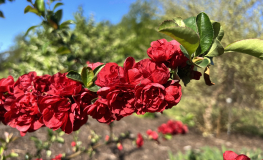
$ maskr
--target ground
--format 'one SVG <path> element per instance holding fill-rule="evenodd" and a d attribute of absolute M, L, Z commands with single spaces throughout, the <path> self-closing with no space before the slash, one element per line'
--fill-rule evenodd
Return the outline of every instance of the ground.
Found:
<path fill-rule="evenodd" d="M 95 160 L 163 160 L 168 160 L 168 150 L 175 154 L 176 152 L 180 151 L 184 152 L 189 149 L 198 149 L 204 146 L 211 146 L 221 148 L 222 144 L 228 148 L 232 148 L 236 151 L 239 151 L 243 148 L 253 149 L 262 148 L 263 139 L 259 137 L 241 135 L 237 134 L 228 136 L 224 133 L 220 134 L 220 137 L 203 137 L 201 133 L 191 127 L 188 134 L 184 135 L 177 135 L 172 138 L 172 140 L 164 140 L 159 138 L 160 143 L 159 144 L 153 141 L 145 141 L 145 142 L 142 148 L 137 148 L 135 144 L 131 140 L 127 139 L 122 142 L 123 146 L 123 150 L 119 152 L 116 148 L 115 145 L 98 147 L 98 152 L 90 159 L 86 154 L 82 154 L 72 159 L 75 160 L 87 160 L 91 159 Z M 116 136 L 123 132 L 130 131 L 132 137 L 136 137 L 139 132 L 146 136 L 147 129 L 151 129 L 157 131 L 158 126 L 168 121 L 168 117 L 162 116 L 154 119 L 146 118 L 142 119 L 132 115 L 124 118 L 114 124 L 113 132 Z M 31 136 L 35 136 L 42 140 L 46 140 L 47 132 L 45 127 L 33 133 L 27 133 L 25 137 L 20 137 L 19 133 L 16 129 L 11 128 L 8 126 L 1 125 L 0 128 L 2 133 L 7 132 L 12 133 L 20 138 L 10 144 L 8 152 L 12 149 L 19 153 L 19 158 L 12 158 L 15 159 L 23 159 L 26 152 L 34 153 L 36 150 L 34 144 L 30 139 Z M 89 142 L 90 129 L 93 129 L 97 134 L 102 136 L 102 142 L 104 141 L 104 137 L 110 133 L 108 125 L 99 123 L 95 120 L 89 117 L 88 125 L 84 125 L 80 130 L 79 135 L 79 140 L 82 141 L 82 145 L 88 144 Z M 51 147 L 52 157 L 60 153 L 72 154 L 73 153 L 71 145 L 70 145 L 73 140 L 73 136 L 64 134 L 63 138 L 65 139 L 65 144 L 54 143 Z M 48 160 L 43 151 L 43 158 Z M 5 136 L 2 134 L 2 138 Z"/>

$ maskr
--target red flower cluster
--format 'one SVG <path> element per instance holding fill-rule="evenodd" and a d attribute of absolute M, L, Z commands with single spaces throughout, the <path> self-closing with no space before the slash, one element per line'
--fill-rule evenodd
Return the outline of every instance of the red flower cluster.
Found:
<path fill-rule="evenodd" d="M 223 155 L 223 160 L 250 160 L 250 158 L 243 154 L 237 155 L 235 152 L 231 151 L 225 151 Z"/>
<path fill-rule="evenodd" d="M 177 134 L 186 134 L 188 131 L 188 127 L 185 125 L 180 121 L 174 121 L 170 120 L 166 123 L 165 123 L 158 127 L 158 132 L 160 132 L 165 135 L 166 134 L 176 135 Z"/>
<path fill-rule="evenodd" d="M 91 100 L 97 97 L 97 94 L 83 88 L 81 83 L 68 79 L 65 74 L 58 73 L 52 76 L 49 75 L 39 76 L 34 72 L 30 72 L 30 73 L 23 75 L 15 82 L 11 76 L 0 80 L 0 101 L 1 119 L 3 123 L 19 130 L 21 135 L 24 136 L 27 132 L 31 132 L 45 126 L 54 130 L 61 128 L 64 132 L 69 133 L 78 129 L 88 121 L 87 113 L 83 111 L 87 106 L 91 104 Z"/>
<path fill-rule="evenodd" d="M 0 119 L 3 123 L 19 130 L 22 136 L 28 132 L 32 132 L 44 126 L 54 130 L 60 129 L 69 134 L 73 131 L 77 130 L 88 121 L 88 114 L 102 123 L 109 123 L 115 120 L 119 120 L 124 117 L 134 113 L 141 114 L 148 112 L 161 112 L 178 104 L 182 96 L 181 87 L 178 80 L 174 80 L 170 79 L 170 72 L 169 68 L 173 69 L 179 66 L 185 67 L 187 59 L 180 50 L 180 44 L 175 41 L 168 42 L 163 39 L 153 42 L 147 52 L 152 59 L 144 59 L 136 63 L 134 57 L 128 57 L 125 61 L 122 67 L 115 63 L 108 63 L 101 69 L 96 78 L 95 84 L 101 88 L 96 93 L 84 88 L 82 83 L 70 79 L 66 77 L 67 73 L 62 74 L 58 73 L 52 76 L 48 75 L 38 76 L 35 71 L 21 76 L 15 83 L 13 77 L 4 78 L 0 80 Z M 88 63 L 88 66 L 94 70 L 98 66 L 103 63 L 98 62 L 93 64 Z"/>
<path fill-rule="evenodd" d="M 124 117 L 133 114 L 134 112 L 138 114 L 143 114 L 147 112 L 161 112 L 179 103 L 182 94 L 181 91 L 181 87 L 178 81 L 169 80 L 170 74 L 168 67 L 163 63 L 157 63 L 149 59 L 144 59 L 136 63 L 133 57 L 128 57 L 125 61 L 123 67 L 119 66 L 115 63 L 107 63 L 98 74 L 95 84 L 102 88 L 97 92 L 98 98 L 93 104 L 86 108 L 89 115 L 96 119 L 100 122 L 105 123 L 109 123 L 115 120 L 119 120 Z"/>
<path fill-rule="evenodd" d="M 184 71 L 184 74 L 189 74 L 190 78 L 193 79 L 199 80 L 201 75 L 202 75 L 200 72 L 196 71 L 193 70 L 194 66 L 195 65 L 189 65 L 187 64 L 188 58 L 184 56 L 184 55 L 180 48 L 180 43 L 179 43 L 175 40 L 173 40 L 169 42 L 165 39 L 159 39 L 161 40 L 153 41 L 151 44 L 151 46 L 147 51 L 148 56 L 155 62 L 163 62 L 167 66 L 172 69 L 178 69 L 178 68 Z M 182 75 L 183 77 L 186 75 Z"/>

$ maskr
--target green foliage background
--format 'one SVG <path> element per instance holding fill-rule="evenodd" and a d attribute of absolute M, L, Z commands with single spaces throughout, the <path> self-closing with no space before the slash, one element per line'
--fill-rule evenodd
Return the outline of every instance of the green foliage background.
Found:
<path fill-rule="evenodd" d="M 212 1 L 208 0 L 138 0 L 131 5 L 129 13 L 124 15 L 120 23 L 114 25 L 107 21 L 95 23 L 93 16 L 87 17 L 84 16 L 84 11 L 81 7 L 78 12 L 74 14 L 75 25 L 68 32 L 55 33 L 48 27 L 44 26 L 31 31 L 25 39 L 22 34 L 17 36 L 14 47 L 10 48 L 11 51 L 0 54 L 0 78 L 7 77 L 7 75 L 12 75 L 16 78 L 21 75 L 31 71 L 36 71 L 38 75 L 49 74 L 54 74 L 58 72 L 65 72 L 69 70 L 79 70 L 86 65 L 86 61 L 95 62 L 115 62 L 121 65 L 127 57 L 132 56 L 137 60 L 148 57 L 146 51 L 150 46 L 151 42 L 162 38 L 171 39 L 163 34 L 157 32 L 158 25 L 164 20 L 179 17 L 185 18 L 196 15 L 202 11 L 206 12 L 212 20 L 220 22 L 225 31 L 225 35 L 222 41 L 223 45 L 242 39 L 249 38 L 263 38 L 262 31 L 262 12 L 263 2 L 259 0 L 240 0 L 226 1 L 216 0 Z M 196 81 L 192 81 L 187 87 L 183 87 L 183 96 L 180 104 L 170 110 L 165 111 L 164 113 L 174 118 L 182 120 L 192 125 L 194 124 L 202 130 L 205 135 L 218 134 L 222 131 L 229 130 L 229 123 L 231 131 L 263 135 L 262 111 L 263 97 L 263 68 L 262 61 L 256 58 L 238 53 L 227 53 L 214 59 L 215 65 L 210 67 L 212 80 L 216 85 L 209 87 L 205 85 L 203 80 Z M 66 45 L 69 46 L 70 53 L 58 52 L 58 48 Z M 226 98 L 232 98 L 232 104 L 226 104 Z M 59 41 L 62 35 L 63 42 Z"/>

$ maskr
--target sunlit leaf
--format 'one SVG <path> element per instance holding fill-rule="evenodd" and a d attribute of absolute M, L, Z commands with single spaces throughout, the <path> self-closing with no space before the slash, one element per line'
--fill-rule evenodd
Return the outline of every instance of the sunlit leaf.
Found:
<path fill-rule="evenodd" d="M 186 49 L 189 54 L 190 58 L 193 52 L 194 53 L 198 47 L 199 45 L 199 37 L 196 33 L 196 32 L 189 28 L 185 27 L 170 27 L 172 28 L 167 28 L 159 30 L 159 32 L 163 33 L 171 37 L 177 41 Z"/>
<path fill-rule="evenodd" d="M 103 64 L 97 67 L 93 70 L 94 74 L 94 77 L 92 81 L 94 81 L 92 82 L 96 81 L 97 77 L 98 74 L 105 65 L 106 64 Z"/>
<path fill-rule="evenodd" d="M 241 40 L 230 44 L 226 47 L 225 48 L 225 52 L 238 52 L 250 55 L 258 58 L 262 60 L 263 60 L 263 40 L 257 39 L 244 39 L 246 40 Z"/>
<path fill-rule="evenodd" d="M 224 52 L 224 48 L 218 39 L 216 39 L 218 38 L 214 39 L 214 41 L 209 51 L 206 55 L 206 56 L 210 57 L 214 57 L 222 55 Z"/>
<path fill-rule="evenodd" d="M 182 18 L 180 17 L 176 17 L 172 20 L 174 20 L 177 25 L 178 23 L 178 26 L 183 27 L 185 27 L 186 26 Z"/>
<path fill-rule="evenodd" d="M 208 67 L 206 66 L 210 64 L 210 59 L 206 57 L 203 59 L 195 62 L 195 64 L 199 67 L 203 68 Z"/>
<path fill-rule="evenodd" d="M 88 67 L 83 67 L 81 74 L 81 76 L 83 83 L 87 88 L 91 86 L 93 83 L 92 79 L 94 78 L 94 74 L 92 69 Z"/>
<path fill-rule="evenodd" d="M 211 22 L 209 18 L 206 14 L 202 12 L 203 13 L 198 14 L 198 16 L 196 18 L 196 22 L 200 38 L 200 45 L 197 50 L 196 55 L 197 56 L 204 53 L 205 52 L 210 48 L 213 42 L 213 35 L 214 37 L 213 28 Z"/>
<path fill-rule="evenodd" d="M 37 15 L 41 15 L 41 13 L 39 13 L 39 11 L 31 6 L 29 4 L 24 10 L 24 12 L 25 14 L 29 12 L 37 14 Z"/>
<path fill-rule="evenodd" d="M 171 20 L 167 20 L 163 22 L 162 22 L 159 27 L 159 29 L 158 27 L 159 31 L 163 29 L 170 28 L 171 27 L 175 27 L 179 25 L 174 22 L 176 21 Z"/>
<path fill-rule="evenodd" d="M 187 27 L 191 28 L 193 30 L 197 33 L 198 33 L 196 22 L 196 17 L 190 17 L 188 18 L 183 20 L 183 21 Z"/>
<path fill-rule="evenodd" d="M 45 5 L 44 0 L 36 0 L 35 3 L 35 5 L 34 5 L 39 12 L 43 14 L 45 11 Z"/>

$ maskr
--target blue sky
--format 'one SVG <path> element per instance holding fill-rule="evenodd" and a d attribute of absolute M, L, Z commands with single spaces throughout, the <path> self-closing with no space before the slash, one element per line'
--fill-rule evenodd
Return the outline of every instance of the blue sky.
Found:
<path fill-rule="evenodd" d="M 41 19 L 37 16 L 35 14 L 31 13 L 24 14 L 24 9 L 27 5 L 31 4 L 25 0 L 16 0 L 13 2 L 8 1 L 4 4 L 0 5 L 0 10 L 5 14 L 5 19 L 0 18 L 0 52 L 7 51 L 13 43 L 15 36 L 21 33 L 25 33 L 28 28 L 34 25 L 41 23 Z M 115 24 L 119 22 L 124 14 L 128 13 L 130 4 L 137 0 L 62 0 L 61 2 L 65 4 L 61 7 L 63 10 L 63 16 L 62 21 L 73 19 L 73 13 L 78 10 L 78 6 L 82 6 L 84 10 L 84 15 L 87 17 L 92 14 L 93 14 L 96 21 L 110 20 L 109 21 Z"/>

